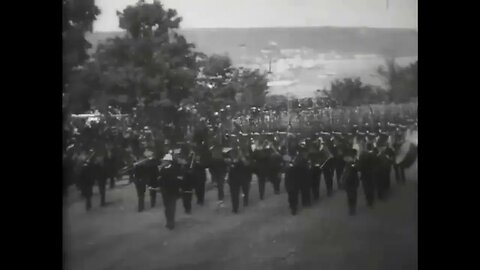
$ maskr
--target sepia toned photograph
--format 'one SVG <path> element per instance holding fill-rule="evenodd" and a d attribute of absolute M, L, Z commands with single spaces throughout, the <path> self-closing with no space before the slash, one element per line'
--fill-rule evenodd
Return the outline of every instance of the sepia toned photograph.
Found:
<path fill-rule="evenodd" d="M 418 1 L 410 0 L 63 0 L 63 91 L 63 263 L 66 270 L 183 270 L 191 269 L 222 270 L 318 270 L 418 270 Z"/>

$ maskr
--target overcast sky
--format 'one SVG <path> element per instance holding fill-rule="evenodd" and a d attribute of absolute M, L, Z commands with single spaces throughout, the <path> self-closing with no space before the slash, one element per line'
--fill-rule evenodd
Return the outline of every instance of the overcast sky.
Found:
<path fill-rule="evenodd" d="M 417 0 L 162 0 L 161 2 L 167 8 L 175 8 L 183 19 L 181 28 L 220 28 L 265 27 L 333 26 L 348 26 L 394 28 L 410 28 L 417 29 Z M 116 11 L 122 11 L 126 6 L 135 4 L 138 0 L 96 0 L 96 5 L 100 8 L 102 13 L 94 24 L 94 31 L 119 31 Z"/>

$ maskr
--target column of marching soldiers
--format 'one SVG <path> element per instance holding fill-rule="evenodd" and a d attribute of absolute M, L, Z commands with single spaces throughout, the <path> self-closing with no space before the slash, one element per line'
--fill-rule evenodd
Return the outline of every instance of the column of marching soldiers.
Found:
<path fill-rule="evenodd" d="M 280 194 L 282 179 L 288 196 L 288 204 L 292 215 L 296 215 L 300 206 L 308 207 L 319 200 L 321 181 L 325 183 L 327 196 L 332 196 L 336 179 L 337 189 L 346 191 L 349 215 L 355 215 L 358 189 L 361 183 L 368 207 L 373 207 L 377 200 L 386 200 L 391 186 L 390 171 L 394 169 L 396 181 L 401 184 L 405 183 L 405 166 L 394 159 L 405 140 L 406 132 L 417 127 L 416 119 L 396 118 L 395 122 L 385 121 L 372 125 L 363 122 L 360 126 L 354 125 L 342 131 L 323 131 L 307 134 L 292 131 L 291 125 L 286 131 L 265 132 L 243 132 L 244 128 L 238 124 L 228 132 L 219 128 L 221 124 L 209 129 L 206 124 L 199 128 L 183 143 L 172 144 L 169 140 L 156 141 L 149 127 L 145 127 L 138 133 L 129 128 L 125 134 L 119 134 L 113 129 L 106 129 L 102 136 L 95 134 L 91 137 L 91 142 L 82 144 L 89 147 L 75 158 L 80 161 L 81 166 L 65 177 L 76 178 L 75 182 L 85 200 L 87 210 L 91 209 L 94 184 L 98 185 L 101 206 L 106 206 L 106 187 L 110 179 L 110 188 L 115 188 L 115 180 L 119 175 L 128 174 L 130 183 L 134 184 L 138 199 L 138 212 L 145 210 L 145 195 L 149 195 L 151 208 L 155 207 L 159 192 L 163 201 L 168 229 L 174 229 L 177 199 L 181 199 L 185 212 L 191 214 L 194 195 L 199 206 L 204 205 L 208 171 L 217 192 L 218 202 L 222 206 L 225 195 L 225 185 L 229 186 L 232 209 L 232 213 L 238 213 L 242 201 L 244 208 L 249 205 L 249 192 L 253 176 L 257 177 L 260 200 L 265 200 L 265 190 L 267 183 L 271 183 L 275 194 Z M 130 164 L 119 171 L 121 164 Z M 101 124 L 93 123 L 97 130 Z"/>

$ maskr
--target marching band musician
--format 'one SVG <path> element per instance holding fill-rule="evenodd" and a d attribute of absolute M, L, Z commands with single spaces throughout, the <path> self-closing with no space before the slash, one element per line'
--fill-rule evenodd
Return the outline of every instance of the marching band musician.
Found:
<path fill-rule="evenodd" d="M 264 200 L 265 186 L 266 182 L 268 173 L 268 158 L 267 153 L 265 149 L 263 149 L 264 143 L 260 144 L 258 141 L 257 144 L 254 145 L 255 149 L 253 151 L 254 167 L 254 171 L 257 177 L 258 183 L 260 200 Z"/>
<path fill-rule="evenodd" d="M 311 178 L 311 183 L 313 199 L 315 201 L 319 200 L 320 194 L 320 184 L 322 171 L 324 166 L 328 160 L 329 156 L 324 144 L 322 137 L 318 137 L 318 139 L 312 142 L 312 146 L 311 150 L 309 154 L 309 159 L 312 165 L 310 174 Z"/>
<path fill-rule="evenodd" d="M 306 144 L 305 141 L 300 141 L 299 147 L 296 161 L 298 162 L 293 165 L 296 166 L 296 173 L 300 186 L 300 190 L 302 202 L 302 207 L 309 207 L 311 204 L 311 189 L 312 191 L 311 182 L 311 178 L 310 174 L 311 164 L 308 158 L 308 152 L 306 148 Z"/>
<path fill-rule="evenodd" d="M 285 188 L 287 192 L 288 196 L 288 201 L 290 210 L 292 215 L 296 215 L 298 208 L 298 198 L 300 191 L 300 187 L 299 182 L 297 178 L 297 173 L 296 171 L 299 167 L 295 166 L 297 162 L 296 158 L 292 158 L 292 156 L 287 152 L 283 157 L 285 168 Z"/>
<path fill-rule="evenodd" d="M 224 159 L 223 154 L 223 146 L 218 143 L 211 147 L 211 160 L 209 166 L 209 170 L 212 178 L 212 182 L 216 185 L 218 193 L 218 199 L 220 204 L 223 203 L 224 197 L 224 187 L 225 179 L 227 172 L 227 166 Z"/>
<path fill-rule="evenodd" d="M 151 208 L 155 207 L 156 201 L 156 195 L 157 191 L 154 189 L 158 187 L 157 186 L 156 179 L 158 175 L 158 172 L 156 167 L 158 162 L 154 157 L 152 150 L 147 148 L 144 152 L 143 159 L 134 163 L 133 168 L 133 177 L 138 199 L 138 212 L 142 212 L 145 207 L 145 193 L 148 187 L 150 198 Z"/>
<path fill-rule="evenodd" d="M 393 145 L 394 151 L 397 152 L 399 151 L 402 145 L 405 141 L 404 136 L 404 132 L 405 132 L 399 124 L 394 135 Z M 401 165 L 401 164 L 394 163 L 394 170 L 395 174 L 396 182 L 400 184 L 405 184 L 406 180 L 405 175 L 405 170 Z"/>
<path fill-rule="evenodd" d="M 349 215 L 356 215 L 357 196 L 357 192 L 359 184 L 358 170 L 355 158 L 357 155 L 357 151 L 354 149 L 346 149 L 344 158 L 345 162 L 345 166 L 344 171 L 342 175 L 342 183 L 344 183 L 344 188 L 347 194 L 347 199 L 349 211 Z"/>
<path fill-rule="evenodd" d="M 375 192 L 376 176 L 375 172 L 376 168 L 376 158 L 377 154 L 376 153 L 373 144 L 370 142 L 366 142 L 366 151 L 361 152 L 358 161 L 358 168 L 360 172 L 360 178 L 364 192 L 368 207 L 373 207 L 375 199 Z"/>
<path fill-rule="evenodd" d="M 242 189 L 247 199 L 247 205 L 248 203 L 248 197 L 249 181 L 248 176 L 249 178 L 248 162 L 242 151 L 238 146 L 229 152 L 230 155 L 229 160 L 229 165 L 228 182 L 230 187 L 230 191 L 232 203 L 232 213 L 238 213 L 239 206 L 239 202 L 240 190 Z M 245 200 L 244 205 L 245 207 Z"/>
<path fill-rule="evenodd" d="M 193 152 L 195 153 L 193 164 L 191 164 L 191 173 L 193 174 L 195 195 L 196 195 L 198 205 L 203 205 L 205 200 L 205 186 L 207 178 L 206 172 L 207 166 L 205 158 L 206 158 L 208 152 L 208 148 L 206 145 L 205 141 L 201 141 L 197 148 L 197 151 Z"/>
<path fill-rule="evenodd" d="M 377 186 L 377 191 L 378 199 L 383 200 L 386 196 L 390 188 L 390 176 L 391 168 L 394 162 L 394 153 L 393 149 L 389 147 L 387 142 L 388 138 L 388 134 L 380 133 L 377 143 L 378 152 L 378 159 L 377 157 L 378 165 L 378 175 L 375 177 L 378 181 Z"/>
<path fill-rule="evenodd" d="M 282 167 L 282 156 L 272 142 L 267 142 L 267 144 L 265 148 L 267 152 L 268 160 L 268 167 L 269 169 L 267 175 L 267 181 L 271 182 L 274 188 L 274 194 L 279 194 L 280 192 L 281 175 L 280 175 Z"/>
<path fill-rule="evenodd" d="M 88 153 L 82 152 L 79 158 L 82 163 L 80 170 L 79 177 L 79 184 L 81 195 L 85 198 L 86 204 L 86 210 L 88 211 L 92 208 L 92 203 L 91 201 L 93 193 L 93 187 L 95 182 L 94 175 L 94 164 L 92 159 L 94 154 L 93 149 L 90 149 Z"/>
<path fill-rule="evenodd" d="M 107 181 L 110 180 L 110 189 L 113 189 L 115 186 L 116 175 L 119 168 L 118 165 L 118 157 L 115 146 L 111 143 L 107 142 L 105 146 L 106 146 L 106 150 L 104 162 L 105 170 Z"/>
<path fill-rule="evenodd" d="M 345 166 L 345 162 L 343 157 L 346 146 L 342 136 L 338 133 L 334 135 L 336 135 L 336 142 L 333 148 L 334 162 L 335 171 L 337 182 L 337 187 L 338 189 L 342 189 L 342 184 L 340 180 Z"/>
<path fill-rule="evenodd" d="M 166 228 L 173 230 L 175 226 L 175 220 L 176 202 L 179 197 L 180 193 L 181 184 L 182 178 L 180 170 L 178 165 L 173 160 L 172 154 L 168 153 L 162 158 L 162 164 L 158 168 L 158 186 L 161 192 L 164 206 L 165 208 Z"/>
<path fill-rule="evenodd" d="M 182 200 L 186 215 L 191 213 L 193 192 L 195 184 L 195 176 L 193 173 L 193 165 L 195 161 L 195 153 L 189 145 L 188 148 L 184 149 L 184 150 L 188 151 L 188 156 L 186 159 L 187 162 L 184 164 L 180 163 L 181 167 L 184 173 L 183 180 L 181 185 L 182 193 Z"/>
<path fill-rule="evenodd" d="M 332 154 L 329 154 L 330 158 L 327 159 L 324 163 L 322 170 L 327 190 L 327 196 L 330 197 L 333 193 L 333 177 L 335 169 L 335 159 L 334 159 Z M 326 133 L 328 139 L 324 141 L 324 145 L 325 149 L 328 153 L 332 153 L 333 147 L 333 142 L 330 133 Z"/>

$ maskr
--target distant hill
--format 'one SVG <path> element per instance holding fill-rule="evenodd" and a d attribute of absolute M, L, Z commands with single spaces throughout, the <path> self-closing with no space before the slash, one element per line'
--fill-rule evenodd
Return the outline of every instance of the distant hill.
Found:
<path fill-rule="evenodd" d="M 188 41 L 196 44 L 198 50 L 208 54 L 217 53 L 221 54 L 228 53 L 234 62 L 238 60 L 243 56 L 252 57 L 261 56 L 260 50 L 264 49 L 271 41 L 276 42 L 281 49 L 308 48 L 320 53 L 324 53 L 334 51 L 340 54 L 362 54 L 393 55 L 398 57 L 413 56 L 418 56 L 418 31 L 411 29 L 356 28 L 330 27 L 306 27 L 304 28 L 247 28 L 227 29 L 223 28 L 213 29 L 180 29 L 179 32 L 185 36 Z M 124 35 L 124 32 L 96 32 L 86 36 L 93 46 L 91 52 L 95 50 L 96 46 L 109 38 Z"/>

